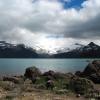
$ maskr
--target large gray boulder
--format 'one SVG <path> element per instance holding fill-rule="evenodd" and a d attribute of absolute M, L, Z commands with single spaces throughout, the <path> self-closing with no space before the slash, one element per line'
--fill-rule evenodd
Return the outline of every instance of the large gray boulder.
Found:
<path fill-rule="evenodd" d="M 28 79 L 27 78 L 31 80 L 32 80 L 33 85 L 36 81 L 38 76 L 39 77 L 41 75 L 41 71 L 37 68 L 34 66 L 32 67 L 26 68 L 26 70 L 24 76 L 25 77 L 24 80 Z"/>
<path fill-rule="evenodd" d="M 98 74 L 100 73 L 100 61 L 94 60 L 96 61 L 94 61 L 91 63 L 89 63 L 83 72 L 84 75 L 90 75 L 95 73 Z"/>
<path fill-rule="evenodd" d="M 41 71 L 37 68 L 34 66 L 32 67 L 26 68 L 26 70 L 24 76 L 28 78 L 32 78 L 34 75 L 36 77 L 41 75 Z"/>
<path fill-rule="evenodd" d="M 87 65 L 87 66 L 82 73 L 82 76 L 86 77 L 90 79 L 95 83 L 100 83 L 100 60 L 95 60 L 93 61 Z"/>

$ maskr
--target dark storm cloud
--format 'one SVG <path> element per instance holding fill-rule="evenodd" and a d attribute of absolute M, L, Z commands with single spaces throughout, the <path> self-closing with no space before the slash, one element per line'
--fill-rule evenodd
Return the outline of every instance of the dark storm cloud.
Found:
<path fill-rule="evenodd" d="M 30 39 L 33 35 L 34 42 L 37 34 L 38 34 L 38 37 L 42 35 L 40 34 L 52 34 L 59 37 L 61 34 L 61 39 L 63 35 L 66 38 L 71 38 L 75 39 L 78 38 L 82 39 L 89 38 L 87 39 L 92 38 L 96 39 L 99 38 L 100 34 L 99 31 L 100 33 L 100 1 L 98 0 L 88 0 L 83 2 L 81 10 L 77 10 L 74 8 L 64 9 L 63 5 L 61 2 L 57 2 L 60 0 L 35 0 L 35 2 L 32 2 L 32 0 L 0 0 L 0 39 L 11 40 L 19 41 L 18 40 L 24 41 Z"/>
<path fill-rule="evenodd" d="M 86 22 L 81 23 L 77 24 L 77 23 L 72 27 L 73 26 L 69 27 L 69 29 L 64 31 L 63 34 L 64 32 L 64 36 L 76 38 L 100 38 L 100 14 L 98 14 L 98 15 L 91 19 L 90 19 Z"/>

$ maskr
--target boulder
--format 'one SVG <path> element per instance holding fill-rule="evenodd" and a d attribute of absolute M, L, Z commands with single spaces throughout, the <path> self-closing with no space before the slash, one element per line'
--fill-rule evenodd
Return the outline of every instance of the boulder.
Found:
<path fill-rule="evenodd" d="M 94 88 L 94 84 L 92 83 L 93 82 L 87 79 L 83 78 L 76 77 L 78 78 L 75 78 L 71 79 L 70 84 L 69 83 L 71 90 L 75 91 L 75 93 L 83 95 L 84 94 L 88 93 L 89 90 L 93 90 Z"/>
<path fill-rule="evenodd" d="M 82 72 L 80 71 L 76 71 L 75 74 L 77 76 L 81 76 L 82 74 Z"/>
<path fill-rule="evenodd" d="M 44 73 L 43 76 L 55 76 L 55 72 L 51 70 L 49 70 L 49 71 Z"/>
<path fill-rule="evenodd" d="M 62 73 L 58 72 L 55 72 L 51 70 L 49 70 L 49 71 L 44 73 L 43 76 L 45 76 L 47 80 L 60 79 L 65 78 L 69 75 L 67 74 Z"/>
<path fill-rule="evenodd" d="M 100 60 L 95 60 L 93 61 L 87 65 L 87 66 L 82 73 L 82 76 L 85 77 L 89 78 L 90 79 L 95 83 L 100 83 Z"/>
<path fill-rule="evenodd" d="M 98 74 L 100 73 L 100 60 L 94 60 L 93 62 L 89 63 L 83 72 L 84 76 L 85 75 Z"/>
<path fill-rule="evenodd" d="M 43 76 L 45 76 L 47 81 L 49 80 L 53 80 L 56 79 L 56 73 L 54 71 L 50 70 L 48 71 L 44 73 L 43 72 Z"/>
<path fill-rule="evenodd" d="M 18 84 L 22 82 L 22 79 L 20 78 L 15 77 L 11 76 L 13 77 L 8 76 L 4 76 L 3 79 L 3 81 L 10 81 L 16 84 Z"/>
<path fill-rule="evenodd" d="M 36 82 L 38 77 L 41 76 L 41 71 L 37 68 L 34 66 L 32 67 L 30 67 L 26 69 L 24 76 L 24 82 L 27 78 L 31 80 L 33 84 Z"/>
<path fill-rule="evenodd" d="M 95 83 L 100 83 L 100 76 L 96 74 L 91 74 L 89 77 L 89 79 L 93 81 Z"/>
<path fill-rule="evenodd" d="M 37 68 L 35 66 L 27 68 L 24 75 L 26 78 L 30 78 L 31 79 L 37 77 L 41 75 L 41 71 Z"/>
<path fill-rule="evenodd" d="M 83 72 L 83 75 L 86 76 L 96 73 L 97 73 L 97 70 L 95 66 L 91 63 L 90 64 L 89 63 Z"/>
<path fill-rule="evenodd" d="M 56 72 L 55 74 L 55 78 L 58 79 L 69 79 L 74 75 L 71 73 L 64 73 Z"/>

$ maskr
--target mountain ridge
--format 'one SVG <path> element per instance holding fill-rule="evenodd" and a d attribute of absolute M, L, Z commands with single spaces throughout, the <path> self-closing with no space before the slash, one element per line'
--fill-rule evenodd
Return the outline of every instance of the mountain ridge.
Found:
<path fill-rule="evenodd" d="M 14 44 L 8 43 L 5 41 L 0 41 L 0 58 L 100 58 L 100 46 L 96 44 L 93 42 L 91 42 L 87 45 L 83 45 L 76 43 L 76 45 L 80 45 L 81 46 L 74 48 L 76 49 L 64 49 L 64 51 L 62 51 L 62 50 L 58 52 L 55 54 L 50 54 L 46 52 L 43 51 L 43 49 L 38 52 L 36 49 L 29 47 L 25 46 L 27 45 L 21 44 Z"/>
<path fill-rule="evenodd" d="M 100 58 L 100 46 L 92 42 L 91 41 L 88 45 L 82 46 L 71 50 L 67 52 L 56 54 L 55 53 L 54 58 Z"/>

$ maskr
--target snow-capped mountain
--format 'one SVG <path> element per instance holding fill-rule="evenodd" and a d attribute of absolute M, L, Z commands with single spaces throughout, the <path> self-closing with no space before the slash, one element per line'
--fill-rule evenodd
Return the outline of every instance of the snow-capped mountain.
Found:
<path fill-rule="evenodd" d="M 88 43 L 90 44 L 83 46 L 85 45 L 77 44 L 79 46 L 77 47 L 76 48 L 69 51 L 63 52 L 64 53 L 59 53 L 54 55 L 55 58 L 100 58 L 100 46 L 92 42 Z"/>
<path fill-rule="evenodd" d="M 76 48 L 74 45 L 74 49 L 64 48 L 60 48 L 60 50 L 56 49 L 58 50 L 55 49 L 56 53 L 55 51 L 55 54 L 51 54 L 50 52 L 45 50 L 41 48 L 37 49 L 34 49 L 30 47 L 28 47 L 23 44 L 14 44 L 8 43 L 4 41 L 0 41 L 0 58 L 100 58 L 100 46 L 92 42 L 87 45 L 83 45 L 76 43 L 75 46 L 76 44 Z"/>
<path fill-rule="evenodd" d="M 0 41 L 0 58 L 35 58 L 33 57 L 37 58 L 38 56 L 38 55 L 35 50 L 29 47 L 27 47 L 23 44 L 16 44 L 18 45 L 14 44 L 11 44 L 4 41 Z"/>
<path fill-rule="evenodd" d="M 91 41 L 88 45 L 80 47 L 79 50 L 80 52 L 84 51 L 82 52 L 86 51 L 89 52 L 87 51 L 94 50 L 98 50 L 100 47 L 100 46 L 99 46 L 92 42 Z"/>
<path fill-rule="evenodd" d="M 4 49 L 7 48 L 11 48 L 15 46 L 14 44 L 11 44 L 4 41 L 0 41 L 0 48 Z"/>

